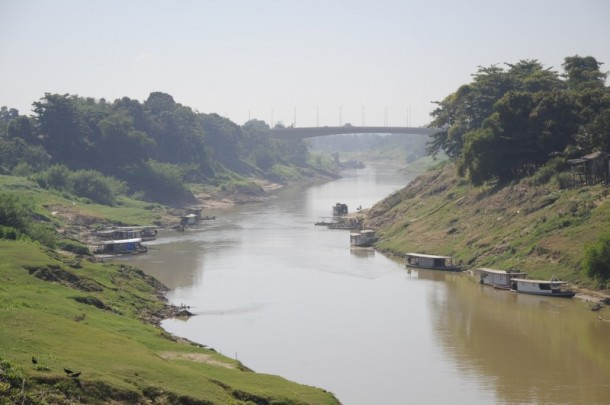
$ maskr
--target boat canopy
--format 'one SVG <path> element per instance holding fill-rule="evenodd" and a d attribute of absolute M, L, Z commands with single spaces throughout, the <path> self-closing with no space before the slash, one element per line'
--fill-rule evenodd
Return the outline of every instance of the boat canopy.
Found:
<path fill-rule="evenodd" d="M 103 245 L 119 244 L 134 243 L 138 243 L 142 241 L 141 238 L 135 238 L 131 239 L 125 239 L 109 241 L 106 241 L 99 243 Z"/>
<path fill-rule="evenodd" d="M 444 256 L 432 255 L 416 253 L 406 253 L 405 256 L 418 257 L 436 259 L 452 259 L 452 257 L 448 256 Z"/>
<path fill-rule="evenodd" d="M 478 271 L 483 272 L 495 274 L 499 274 L 506 275 L 504 274 L 511 275 L 509 274 L 520 275 L 526 275 L 526 273 L 522 272 L 515 271 L 509 270 L 502 270 L 487 268 L 477 268 Z"/>

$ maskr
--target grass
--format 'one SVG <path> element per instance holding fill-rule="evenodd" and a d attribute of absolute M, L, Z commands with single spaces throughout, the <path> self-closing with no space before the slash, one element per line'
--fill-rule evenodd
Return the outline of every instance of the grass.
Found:
<path fill-rule="evenodd" d="M 333 395 L 320 389 L 299 385 L 279 377 L 249 372 L 238 362 L 198 345 L 177 341 L 161 329 L 141 320 L 165 307 L 159 296 L 159 284 L 136 269 L 90 262 L 56 254 L 33 243 L 17 241 L 0 241 L 0 326 L 0 393 L 14 402 L 74 402 L 96 403 L 110 401 L 126 403 L 142 403 L 148 401 L 171 403 L 243 403 L 332 404 L 337 402 Z M 65 374 L 64 368 L 81 372 L 78 382 Z M 32 364 L 32 355 L 37 359 L 37 364 Z"/>
<path fill-rule="evenodd" d="M 0 175 L 0 188 L 7 192 L 13 192 L 28 198 L 33 204 L 39 215 L 46 218 L 58 227 L 66 226 L 67 221 L 63 214 L 68 213 L 72 219 L 68 220 L 74 222 L 74 217 L 87 218 L 87 226 L 95 225 L 95 222 L 129 225 L 148 225 L 165 223 L 178 220 L 167 214 L 167 207 L 159 204 L 151 203 L 125 197 L 119 197 L 117 206 L 109 206 L 93 203 L 89 200 L 76 197 L 72 195 L 54 190 L 43 189 L 34 182 L 22 177 Z"/>
<path fill-rule="evenodd" d="M 608 288 L 586 277 L 581 267 L 585 246 L 593 242 L 610 227 L 610 202 L 607 188 L 602 185 L 563 190 L 552 184 L 537 187 L 531 179 L 503 186 L 493 185 L 473 187 L 458 178 L 452 165 L 447 166 L 420 176 L 404 189 L 385 199 L 371 209 L 367 225 L 378 229 L 379 238 L 378 248 L 400 256 L 411 250 L 424 253 L 452 255 L 468 267 L 490 267 L 527 271 L 530 277 L 547 279 L 554 275 L 587 288 Z"/>

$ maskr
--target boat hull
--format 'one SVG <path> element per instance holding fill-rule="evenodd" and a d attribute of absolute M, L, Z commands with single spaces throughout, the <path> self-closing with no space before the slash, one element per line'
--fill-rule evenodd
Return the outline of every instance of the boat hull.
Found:
<path fill-rule="evenodd" d="M 552 293 L 540 292 L 526 291 L 512 290 L 512 289 L 509 291 L 524 294 L 540 296 L 549 297 L 566 298 L 570 298 L 575 297 L 576 293 L 572 291 L 564 291 Z"/>
<path fill-rule="evenodd" d="M 450 272 L 460 272 L 462 271 L 460 267 L 456 266 L 432 267 L 434 266 L 418 266 L 414 265 L 406 264 L 406 267 L 412 269 L 421 269 L 432 270 Z"/>

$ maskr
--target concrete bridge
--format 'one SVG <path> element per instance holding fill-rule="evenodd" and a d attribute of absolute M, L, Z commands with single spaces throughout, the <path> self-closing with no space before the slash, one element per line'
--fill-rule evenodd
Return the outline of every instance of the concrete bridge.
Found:
<path fill-rule="evenodd" d="M 373 134 L 402 134 L 425 135 L 431 135 L 441 130 L 438 128 L 411 127 L 364 126 L 357 126 L 346 125 L 336 127 L 324 126 L 324 127 L 274 128 L 270 130 L 270 135 L 277 138 L 292 139 L 301 139 L 331 135 L 364 133 Z"/>

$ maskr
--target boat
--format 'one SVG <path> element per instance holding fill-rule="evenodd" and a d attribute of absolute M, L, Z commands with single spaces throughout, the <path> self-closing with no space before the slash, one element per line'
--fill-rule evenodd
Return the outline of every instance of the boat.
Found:
<path fill-rule="evenodd" d="M 111 254 L 115 255 L 122 254 L 138 254 L 147 252 L 147 247 L 141 244 L 142 240 L 139 238 L 132 239 L 127 239 L 108 241 L 101 242 L 97 247 L 94 253 L 97 254 Z"/>
<path fill-rule="evenodd" d="M 562 288 L 568 283 L 554 278 L 550 280 L 539 280 L 519 278 L 513 278 L 511 281 L 511 291 L 526 294 L 545 296 L 570 298 L 574 297 L 576 293 L 573 291 Z"/>
<path fill-rule="evenodd" d="M 428 269 L 446 271 L 451 271 L 456 272 L 461 271 L 461 268 L 453 263 L 453 258 L 449 256 L 442 256 L 414 253 L 405 253 L 406 265 L 407 267 Z"/>
<path fill-rule="evenodd" d="M 198 222 L 198 218 L 196 214 L 186 214 L 188 215 L 181 216 L 180 226 L 181 225 L 183 226 L 188 225 L 194 225 Z"/>
<path fill-rule="evenodd" d="M 313 224 L 316 226 L 329 226 L 336 223 L 337 222 L 333 219 L 335 218 L 324 217 L 320 217 L 318 221 Z"/>
<path fill-rule="evenodd" d="M 114 227 L 114 228 L 97 231 L 94 235 L 100 239 L 108 241 L 112 241 L 130 239 L 140 238 L 144 241 L 156 240 L 157 232 L 156 228 L 149 226 L 145 226 L 143 227 Z"/>
<path fill-rule="evenodd" d="M 356 247 L 371 247 L 376 240 L 375 231 L 371 230 L 363 230 L 359 232 L 354 232 L 350 233 L 350 245 Z"/>
<path fill-rule="evenodd" d="M 340 216 L 347 215 L 348 213 L 348 208 L 347 204 L 340 203 L 336 203 L 334 207 L 333 205 L 332 212 L 333 216 Z"/>
<path fill-rule="evenodd" d="M 510 270 L 499 270 L 487 268 L 479 268 L 472 271 L 478 276 L 480 284 L 492 286 L 496 289 L 510 290 L 511 286 L 511 279 L 516 278 L 521 278 L 525 279 L 527 277 L 527 273 Z"/>

